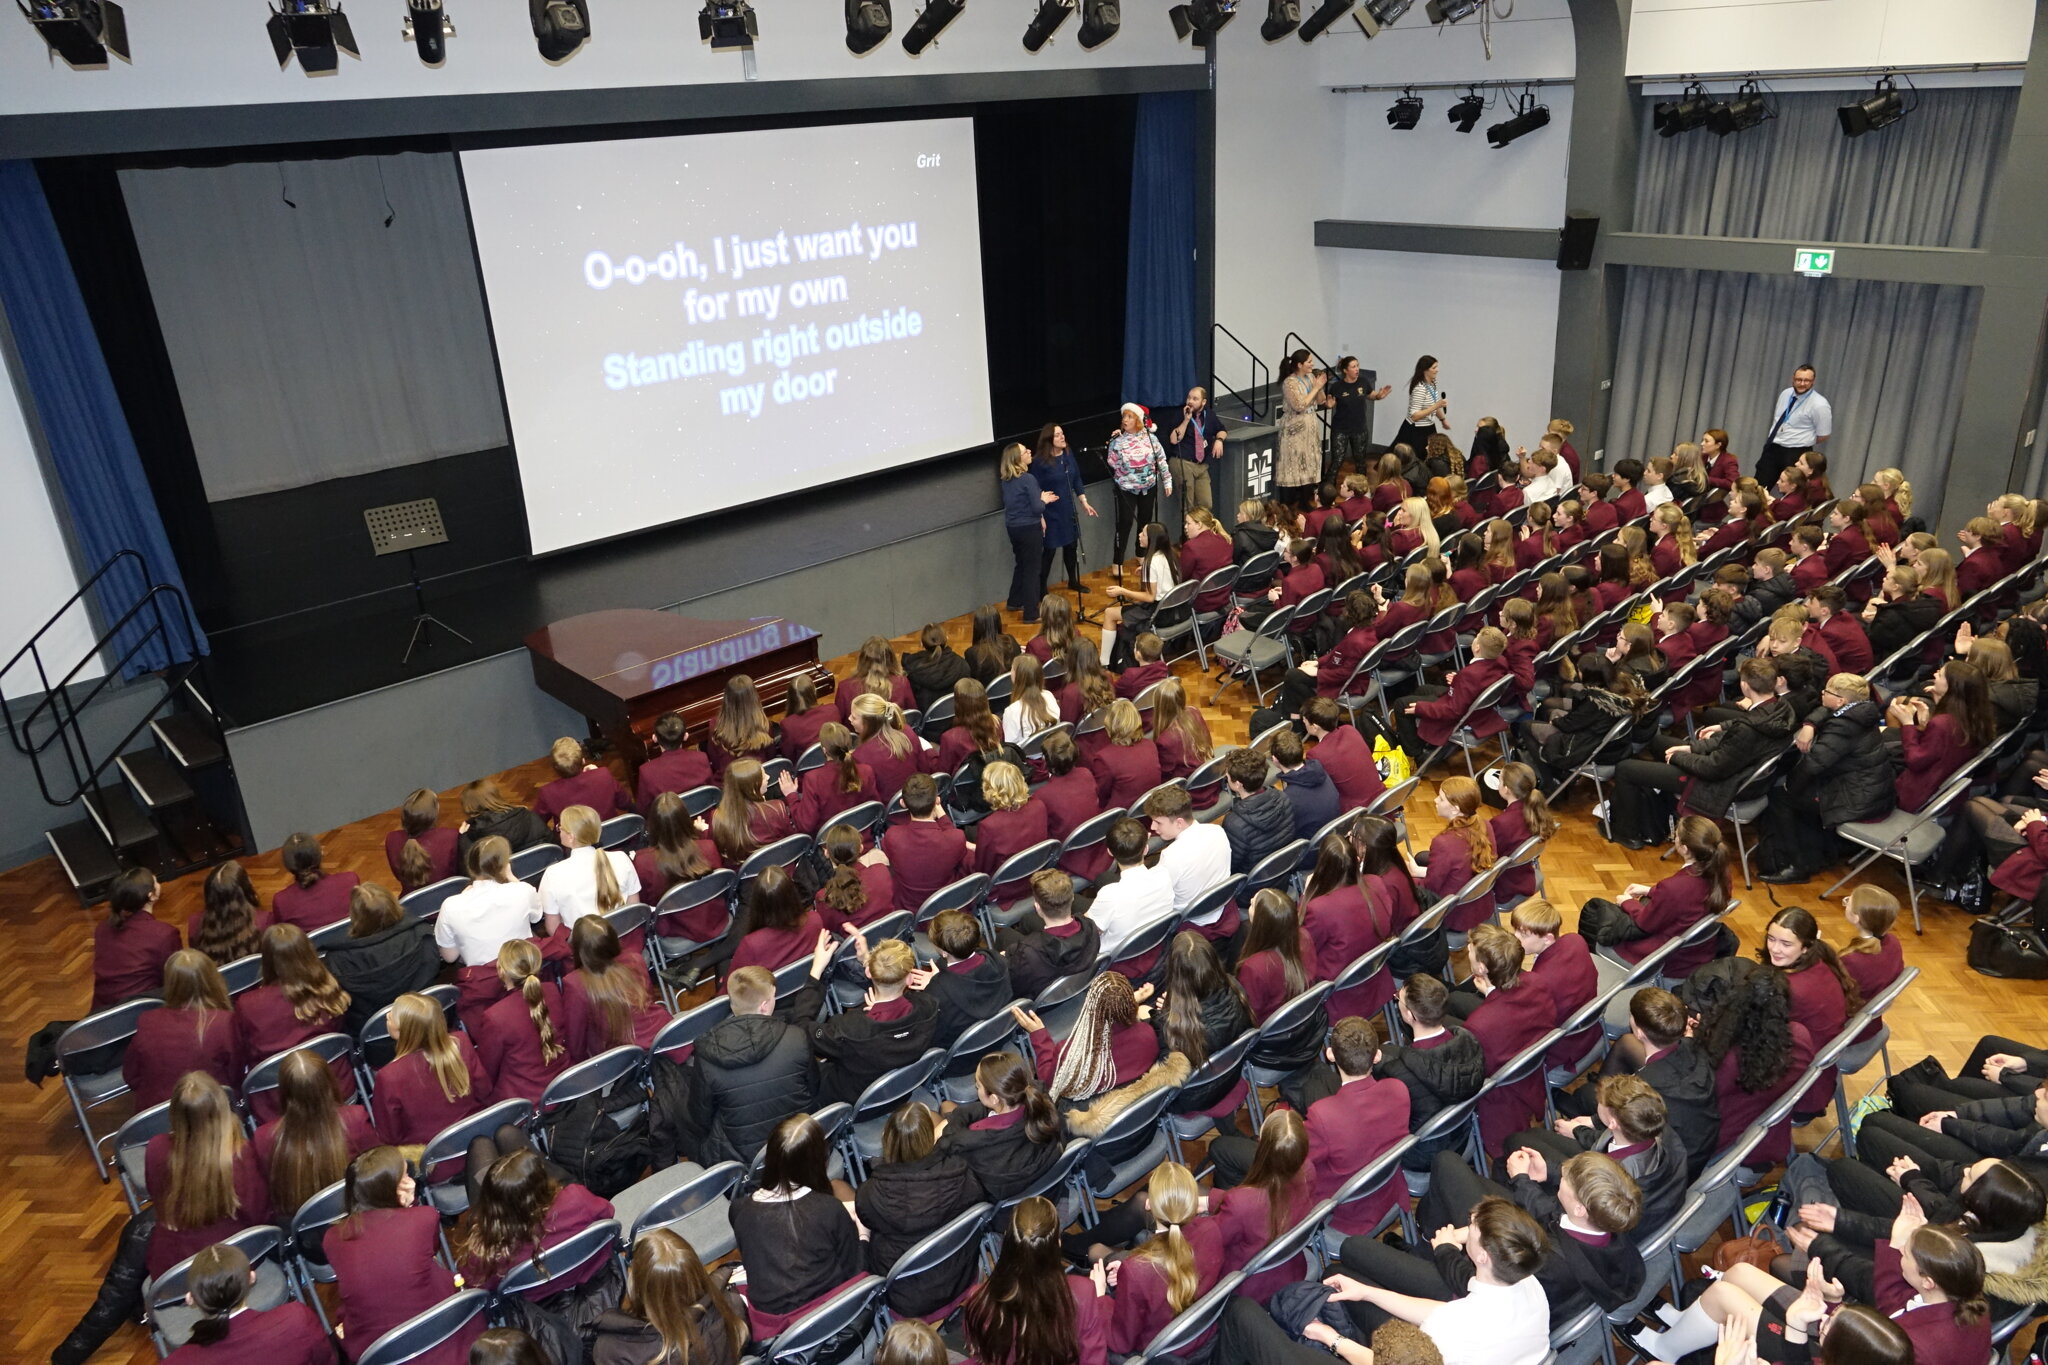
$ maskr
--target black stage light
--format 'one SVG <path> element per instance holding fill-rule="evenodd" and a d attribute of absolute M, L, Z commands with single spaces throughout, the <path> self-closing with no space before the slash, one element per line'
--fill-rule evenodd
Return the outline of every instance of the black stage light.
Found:
<path fill-rule="evenodd" d="M 1377 37 L 1382 30 L 1392 25 L 1412 6 L 1413 0 L 1365 0 L 1364 6 L 1352 17 L 1368 39 Z"/>
<path fill-rule="evenodd" d="M 1469 134 L 1485 111 L 1485 101 L 1475 90 L 1468 93 L 1450 107 L 1447 114 L 1448 120 L 1459 133 Z"/>
<path fill-rule="evenodd" d="M 24 14 L 55 55 L 74 68 L 106 66 L 109 52 L 125 61 L 131 60 L 124 12 L 116 0 L 42 0 L 38 3 L 16 0 Z"/>
<path fill-rule="evenodd" d="M 889 0 L 846 0 L 846 46 L 854 54 L 865 54 L 883 42 L 892 31 L 893 21 Z"/>
<path fill-rule="evenodd" d="M 964 9 L 966 0 L 928 0 L 926 6 L 904 37 L 903 44 L 904 50 L 912 55 L 920 54 Z"/>
<path fill-rule="evenodd" d="M 708 40 L 713 51 L 728 50 L 751 51 L 758 36 L 757 16 L 749 0 L 706 0 L 699 15 L 700 40 Z"/>
<path fill-rule="evenodd" d="M 1354 6 L 1356 0 L 1324 0 L 1314 14 L 1300 25 L 1299 35 L 1303 42 L 1312 42 Z"/>
<path fill-rule="evenodd" d="M 1717 104 L 1705 91 L 1701 84 L 1695 82 L 1687 85 L 1678 100 L 1659 102 L 1653 109 L 1653 126 L 1660 136 L 1669 138 L 1707 126 Z"/>
<path fill-rule="evenodd" d="M 403 37 L 415 45 L 421 60 L 428 65 L 439 66 L 446 60 L 445 38 L 455 36 L 455 29 L 445 10 L 441 0 L 406 0 L 408 13 L 403 24 Z"/>
<path fill-rule="evenodd" d="M 1479 10 L 1484 0 L 1428 0 L 1426 11 L 1431 22 L 1438 25 L 1458 22 Z"/>
<path fill-rule="evenodd" d="M 1734 96 L 1712 106 L 1709 112 L 1708 127 L 1715 135 L 1724 137 L 1732 133 L 1748 130 L 1775 116 L 1767 104 L 1756 82 L 1750 81 L 1743 84 Z"/>
<path fill-rule="evenodd" d="M 1423 100 L 1409 92 L 1397 99 L 1387 112 L 1387 121 L 1390 127 L 1397 130 L 1413 130 L 1417 125 L 1423 110 Z"/>
<path fill-rule="evenodd" d="M 1843 135 L 1853 138 L 1886 127 L 1900 120 L 1908 111 L 1891 75 L 1886 75 L 1879 80 L 1872 95 L 1838 108 L 1838 117 Z"/>
<path fill-rule="evenodd" d="M 1178 37 L 1190 39 L 1197 48 L 1208 48 L 1216 34 L 1235 17 L 1237 0 L 1189 0 L 1189 3 L 1175 5 L 1169 11 L 1169 16 Z"/>
<path fill-rule="evenodd" d="M 1531 94 L 1523 102 L 1519 112 L 1509 119 L 1489 127 L 1487 137 L 1490 145 L 1496 148 L 1503 148 L 1520 138 L 1549 124 L 1551 116 L 1547 106 L 1535 103 Z"/>
<path fill-rule="evenodd" d="M 1298 0 L 1269 0 L 1267 16 L 1261 27 L 1261 38 L 1270 43 L 1279 40 L 1300 27 L 1300 8 Z"/>
<path fill-rule="evenodd" d="M 530 17 L 539 53 L 549 62 L 563 61 L 582 47 L 589 39 L 591 31 L 588 0 L 529 0 Z"/>
<path fill-rule="evenodd" d="M 1115 36 L 1120 28 L 1120 5 L 1118 0 L 1082 0 L 1082 22 L 1078 37 L 1080 45 L 1084 50 L 1091 50 Z"/>
<path fill-rule="evenodd" d="M 339 7 L 328 0 L 275 0 L 266 26 L 281 68 L 296 54 L 302 71 L 311 74 L 336 71 L 341 51 L 360 57 L 350 23 Z"/>
<path fill-rule="evenodd" d="M 1074 0 L 1042 0 L 1040 7 L 1024 33 L 1023 44 L 1027 51 L 1037 53 L 1074 11 Z"/>

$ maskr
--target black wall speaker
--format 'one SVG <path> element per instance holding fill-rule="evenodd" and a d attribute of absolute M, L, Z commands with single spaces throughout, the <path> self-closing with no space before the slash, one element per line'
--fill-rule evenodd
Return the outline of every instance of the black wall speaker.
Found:
<path fill-rule="evenodd" d="M 1561 230 L 1557 266 L 1561 270 L 1587 270 L 1590 266 L 1600 221 L 1598 216 L 1568 211 L 1565 224 Z"/>

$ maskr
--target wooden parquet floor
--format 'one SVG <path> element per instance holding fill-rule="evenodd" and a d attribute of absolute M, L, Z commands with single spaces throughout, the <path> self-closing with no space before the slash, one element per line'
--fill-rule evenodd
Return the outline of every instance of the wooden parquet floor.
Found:
<path fill-rule="evenodd" d="M 0 1240 L 16 1291 L 0 1297 L 0 1357 L 44 1361 L 92 1299 L 127 1211 L 116 1185 L 100 1185 L 59 1083 L 52 1079 L 38 1088 L 13 1080 L 0 1094 Z M 1964 964 L 1970 917 L 1952 908 L 1924 901 L 1925 937 L 1905 936 L 1907 960 L 1923 971 L 1917 985 L 1890 1015 L 1893 1061 L 1903 1067 L 1929 1052 L 1952 1064 L 1985 1032 L 2037 1041 L 2048 1033 L 2048 984 L 1996 981 L 1970 973 Z M 81 910 L 51 858 L 0 875 L 0 922 L 11 950 L 0 963 L 0 1015 L 6 1037 L 18 1048 L 47 1021 L 82 1016 L 91 992 L 90 933 L 101 910 Z M 1652 851 L 1632 853 L 1602 840 L 1587 814 L 1591 791 L 1566 798 L 1562 828 L 1542 864 L 1550 896 L 1571 917 L 1587 897 L 1616 895 L 1631 881 L 1653 882 L 1672 868 Z M 398 824 L 395 806 L 322 835 L 329 868 L 389 882 L 382 838 Z M 1760 943 L 1764 924 L 1778 905 L 1800 904 L 1816 911 L 1832 937 L 1843 932 L 1838 908 L 1823 908 L 1819 895 L 1831 878 L 1804 885 L 1744 890 L 1734 924 L 1747 949 Z M 1220 743 L 1244 743 L 1254 699 L 1239 685 L 1211 705 L 1215 685 L 1190 659 L 1177 668 Z M 200 874 L 167 885 L 157 913 L 178 926 L 200 906 Z M 109 1342 L 97 1359 L 143 1364 L 156 1358 L 143 1330 L 130 1326 Z M 244 861 L 264 899 L 288 882 L 274 849 Z M 1408 803 L 1412 834 L 1419 846 L 1438 828 L 1429 782 Z M 523 801 L 550 773 L 539 757 L 500 778 Z M 1091 575 L 1088 607 L 1099 612 L 1107 570 Z M 967 645 L 968 617 L 946 623 L 957 649 Z M 1904 896 L 1903 882 L 1887 867 L 1872 875 Z M 453 791 L 443 794 L 444 819 L 459 820 Z M 1036 632 L 1011 616 L 1007 623 L 1021 641 Z M 1805 1147 L 1825 1131 L 1824 1123 L 1801 1135 Z M 110 1128 L 121 1118 L 110 1109 L 95 1117 Z M 915 623 L 896 645 L 914 650 Z M 1875 1063 L 1860 1079 L 1865 1088 L 1881 1073 Z M 836 674 L 850 668 L 851 657 L 829 661 Z M 394 774 L 392 796 L 403 797 L 404 776 Z"/>

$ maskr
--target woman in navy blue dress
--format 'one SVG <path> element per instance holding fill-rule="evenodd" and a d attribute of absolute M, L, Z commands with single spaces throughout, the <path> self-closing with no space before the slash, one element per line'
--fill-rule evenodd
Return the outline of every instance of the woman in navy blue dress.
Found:
<path fill-rule="evenodd" d="M 1045 535 L 1038 581 L 1040 597 L 1044 597 L 1056 553 L 1063 550 L 1069 585 L 1078 597 L 1084 594 L 1077 558 L 1078 526 L 1077 506 L 1090 517 L 1098 515 L 1085 495 L 1085 486 L 1077 461 L 1068 448 L 1064 432 L 1057 423 L 1047 423 L 1037 439 L 1033 470 L 1042 490 L 1055 495 L 1057 500 L 1044 503 Z"/>
<path fill-rule="evenodd" d="M 1055 496 L 1042 490 L 1037 478 L 1030 472 L 1033 456 L 1030 448 L 1015 442 L 1002 451 L 1000 474 L 1005 525 L 1015 559 L 1007 606 L 1022 613 L 1025 624 L 1038 622 L 1042 546 L 1046 529 L 1045 507 Z"/>

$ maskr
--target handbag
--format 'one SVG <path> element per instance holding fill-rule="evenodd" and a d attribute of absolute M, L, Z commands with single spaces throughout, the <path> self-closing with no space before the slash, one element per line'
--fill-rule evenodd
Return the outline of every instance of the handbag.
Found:
<path fill-rule="evenodd" d="M 1737 1265 L 1749 1265 L 1768 1272 L 1773 1261 L 1791 1249 L 1788 1245 L 1778 1239 L 1781 1235 L 1774 1224 L 1760 1223 L 1752 1235 L 1728 1239 L 1717 1248 L 1712 1262 L 1716 1270 L 1725 1272 Z"/>
<path fill-rule="evenodd" d="M 2048 943 L 2032 928 L 2006 925 L 1993 920 L 1980 920 L 1973 924 L 1966 959 L 1968 966 L 1977 973 L 1994 978 L 2024 980 L 2048 980 Z"/>

